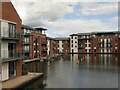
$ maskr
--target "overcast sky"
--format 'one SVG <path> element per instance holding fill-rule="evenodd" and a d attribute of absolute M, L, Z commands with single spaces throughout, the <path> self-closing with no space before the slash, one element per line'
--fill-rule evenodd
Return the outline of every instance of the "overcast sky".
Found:
<path fill-rule="evenodd" d="M 21 18 L 23 22 L 23 24 L 28 25 L 32 27 L 44 27 L 48 29 L 46 33 L 47 33 L 48 36 L 53 37 L 58 37 L 62 36 L 63 37 L 68 36 L 73 33 L 79 33 L 97 31 L 111 31 L 118 30 L 118 3 L 112 2 L 73 2 L 53 2 L 50 0 L 42 0 L 39 2 L 17 2 L 14 0 L 12 0 L 12 2 Z"/>

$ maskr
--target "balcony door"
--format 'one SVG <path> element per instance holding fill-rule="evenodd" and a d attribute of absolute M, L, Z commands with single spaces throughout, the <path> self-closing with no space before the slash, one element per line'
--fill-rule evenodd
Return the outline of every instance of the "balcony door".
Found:
<path fill-rule="evenodd" d="M 10 61 L 12 62 L 9 62 L 9 77 L 13 77 L 16 76 L 16 62 L 12 61 L 14 62 Z"/>
<path fill-rule="evenodd" d="M 8 48 L 9 58 L 14 58 L 16 50 L 16 44 L 14 43 L 8 43 Z"/>

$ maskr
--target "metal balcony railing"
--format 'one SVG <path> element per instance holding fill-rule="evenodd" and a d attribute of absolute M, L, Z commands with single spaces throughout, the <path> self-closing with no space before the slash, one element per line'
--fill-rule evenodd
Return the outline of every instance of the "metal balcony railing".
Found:
<path fill-rule="evenodd" d="M 28 49 L 24 49 L 23 48 L 22 53 L 30 53 L 30 50 Z"/>
<path fill-rule="evenodd" d="M 8 60 L 21 58 L 22 56 L 20 52 L 16 52 L 16 50 L 1 50 L 1 56 L 2 60 Z"/>
<path fill-rule="evenodd" d="M 47 47 L 43 47 L 42 50 L 43 51 L 47 51 Z"/>
<path fill-rule="evenodd" d="M 17 31 L 11 32 L 7 29 L 1 29 L 1 37 L 6 38 L 20 38 L 21 36 L 21 34 L 20 33 L 16 33 L 16 32 Z"/>
<path fill-rule="evenodd" d="M 22 43 L 25 44 L 30 44 L 30 41 L 28 40 L 22 40 Z"/>
<path fill-rule="evenodd" d="M 84 47 L 81 45 L 79 45 L 78 48 L 81 49 Z"/>
<path fill-rule="evenodd" d="M 42 44 L 47 44 L 47 41 L 42 41 Z"/>

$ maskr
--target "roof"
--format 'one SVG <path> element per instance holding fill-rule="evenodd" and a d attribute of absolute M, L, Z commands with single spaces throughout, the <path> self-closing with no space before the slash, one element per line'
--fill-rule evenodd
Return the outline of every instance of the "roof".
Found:
<path fill-rule="evenodd" d="M 58 38 L 54 38 L 52 39 L 59 40 L 69 40 L 71 38 L 67 37 L 56 37 Z"/>
<path fill-rule="evenodd" d="M 70 36 L 77 36 L 77 34 L 70 34 Z"/>
<path fill-rule="evenodd" d="M 91 33 L 78 33 L 76 34 L 72 34 L 69 36 L 74 36 L 85 35 L 91 35 Z"/>
<path fill-rule="evenodd" d="M 52 40 L 54 39 L 51 37 L 47 37 L 47 39 Z"/>
<path fill-rule="evenodd" d="M 77 35 L 91 35 L 91 33 L 77 33 Z"/>
<path fill-rule="evenodd" d="M 41 31 L 42 30 L 48 30 L 44 28 L 39 27 L 41 28 L 37 27 L 39 28 L 34 28 Z"/>
<path fill-rule="evenodd" d="M 111 31 L 107 32 L 92 32 L 92 34 L 117 34 L 119 32 L 117 31 Z"/>
<path fill-rule="evenodd" d="M 26 25 L 22 25 L 22 28 L 30 29 L 35 30 L 35 29 L 31 27 Z"/>
<path fill-rule="evenodd" d="M 74 36 L 85 35 L 98 34 L 115 34 L 120 33 L 120 31 L 111 31 L 107 32 L 96 32 L 86 33 L 82 33 L 72 34 L 69 36 Z"/>

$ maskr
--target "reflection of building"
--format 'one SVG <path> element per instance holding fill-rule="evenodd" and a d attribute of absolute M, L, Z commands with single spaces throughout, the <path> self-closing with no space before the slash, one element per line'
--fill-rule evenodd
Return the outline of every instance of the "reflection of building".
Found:
<path fill-rule="evenodd" d="M 20 76 L 22 75 L 22 66 L 21 49 L 22 49 L 21 46 L 20 36 L 21 30 L 21 25 L 22 21 L 16 11 L 11 2 L 0 2 L 0 11 L 2 15 L 1 17 L 0 15 L 0 34 L 2 41 L 0 47 L 1 50 L 0 50 L 1 55 L 0 55 L 2 59 L 2 81 L 8 80 L 9 79 L 13 77 Z M 2 8 L 2 12 L 1 10 Z"/>
<path fill-rule="evenodd" d="M 30 59 L 39 58 L 41 56 L 46 56 L 47 54 L 47 38 L 45 34 L 42 34 L 42 30 L 45 30 L 43 28 L 39 28 L 35 29 L 31 27 L 24 25 L 22 27 L 22 40 L 23 54 L 25 58 L 26 59 Z"/>
<path fill-rule="evenodd" d="M 70 35 L 70 49 L 71 53 L 118 53 L 118 32 L 94 32 L 90 33 L 82 33 L 74 34 Z"/>
<path fill-rule="evenodd" d="M 84 62 L 88 64 L 93 64 L 98 65 L 96 64 L 105 66 L 110 65 L 115 65 L 115 67 L 118 63 L 118 58 L 117 54 L 76 54 L 78 55 L 78 59 L 81 63 L 85 63 Z M 74 54 L 73 53 L 73 55 L 74 55 Z M 74 56 L 74 58 L 75 58 L 75 57 Z"/>
<path fill-rule="evenodd" d="M 55 52 L 56 54 L 61 53 L 69 53 L 70 49 L 70 42 L 69 38 L 54 38 L 55 42 Z"/>

